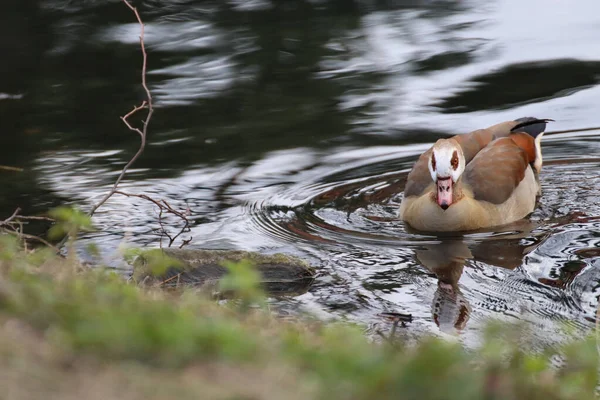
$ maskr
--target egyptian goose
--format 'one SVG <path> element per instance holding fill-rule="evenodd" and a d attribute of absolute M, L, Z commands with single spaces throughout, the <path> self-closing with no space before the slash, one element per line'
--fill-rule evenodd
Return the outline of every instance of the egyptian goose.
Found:
<path fill-rule="evenodd" d="M 418 159 L 408 176 L 399 216 L 414 229 L 433 232 L 464 231 L 503 225 L 523 218 L 533 211 L 541 188 L 537 178 L 542 166 L 542 158 L 540 142 L 549 120 L 526 117 L 445 139 L 440 139 Z"/>

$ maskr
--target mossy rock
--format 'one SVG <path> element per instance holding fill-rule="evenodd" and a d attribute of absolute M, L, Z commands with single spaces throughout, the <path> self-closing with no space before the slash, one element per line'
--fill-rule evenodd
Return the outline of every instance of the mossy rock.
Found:
<path fill-rule="evenodd" d="M 133 277 L 136 282 L 148 284 L 157 284 L 169 288 L 185 286 L 201 287 L 206 286 L 213 286 L 227 273 L 227 269 L 222 264 L 227 261 L 234 262 L 245 260 L 252 262 L 261 276 L 261 283 L 264 289 L 271 295 L 298 295 L 306 292 L 314 280 L 316 274 L 314 269 L 305 261 L 296 257 L 283 254 L 268 255 L 252 252 L 233 250 L 218 250 L 178 249 L 168 248 L 162 250 L 158 249 L 143 253 L 135 259 Z M 160 257 L 161 267 L 157 269 L 155 265 L 156 257 Z"/>

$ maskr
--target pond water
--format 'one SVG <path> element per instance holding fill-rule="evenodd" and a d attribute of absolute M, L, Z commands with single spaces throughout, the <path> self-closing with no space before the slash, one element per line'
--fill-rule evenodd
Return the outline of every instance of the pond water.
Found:
<path fill-rule="evenodd" d="M 272 300 L 282 312 L 308 311 L 322 318 L 346 319 L 367 325 L 371 332 L 390 329 L 378 314 L 385 312 L 409 313 L 414 317 L 402 334 L 416 338 L 424 333 L 457 335 L 464 343 L 476 343 L 488 317 L 529 323 L 539 343 L 551 344 L 573 335 L 584 335 L 594 328 L 600 275 L 600 143 L 600 94 L 600 4 L 597 0 L 401 1 L 238 1 L 148 0 L 137 3 L 147 24 L 148 78 L 157 109 L 150 126 L 148 147 L 122 184 L 123 190 L 167 200 L 173 207 L 191 211 L 192 228 L 176 241 L 192 239 L 188 248 L 224 248 L 291 253 L 310 260 L 320 271 L 317 279 L 305 295 Z M 0 219 L 9 216 L 17 205 L 27 214 L 41 213 L 54 205 L 68 203 L 89 209 L 109 188 L 138 145 L 138 137 L 123 126 L 119 118 L 141 101 L 139 31 L 132 14 L 120 1 L 13 1 L 0 16 L 0 48 L 6 56 L 0 66 L 0 165 L 23 168 L 22 173 L 0 168 Z M 415 159 L 437 139 L 524 116 L 554 119 L 543 142 L 545 166 L 541 178 L 543 193 L 536 211 L 528 219 L 494 232 L 480 232 L 458 237 L 434 237 L 411 232 L 396 218 L 406 177 Z M 100 247 L 104 262 L 117 267 L 119 245 L 158 246 L 156 208 L 141 199 L 115 196 L 95 214 L 94 222 L 100 230 L 83 238 L 82 245 L 92 242 Z M 166 228 L 176 232 L 178 221 L 166 219 Z"/>

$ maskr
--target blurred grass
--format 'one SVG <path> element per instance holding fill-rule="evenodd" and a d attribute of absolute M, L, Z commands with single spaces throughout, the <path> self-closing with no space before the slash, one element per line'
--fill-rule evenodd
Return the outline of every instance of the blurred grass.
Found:
<path fill-rule="evenodd" d="M 517 326 L 491 325 L 480 350 L 468 353 L 458 344 L 425 337 L 417 347 L 398 343 L 371 343 L 360 327 L 343 324 L 323 324 L 307 318 L 285 322 L 269 313 L 255 273 L 249 263 L 230 264 L 228 277 L 222 282 L 221 289 L 237 294 L 236 299 L 218 303 L 195 291 L 167 291 L 130 284 L 115 274 L 64 265 L 66 261 L 44 250 L 24 251 L 12 237 L 0 234 L 0 384 L 8 398 L 84 398 L 157 399 L 166 398 L 285 399 L 305 398 L 374 399 L 593 399 L 597 382 L 598 353 L 594 339 L 571 343 L 560 349 L 549 349 L 544 353 L 529 354 L 517 346 L 525 333 Z M 562 367 L 555 367 L 558 359 L 562 360 Z"/>

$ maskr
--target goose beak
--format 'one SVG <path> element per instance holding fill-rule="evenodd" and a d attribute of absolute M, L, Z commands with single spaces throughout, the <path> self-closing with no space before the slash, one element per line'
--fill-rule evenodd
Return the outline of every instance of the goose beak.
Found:
<path fill-rule="evenodd" d="M 449 177 L 447 178 L 438 178 L 436 183 L 437 185 L 437 203 L 444 211 L 452 204 L 453 200 L 453 180 Z"/>

